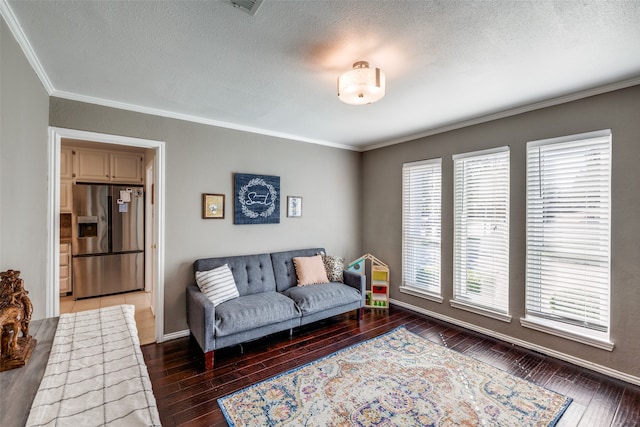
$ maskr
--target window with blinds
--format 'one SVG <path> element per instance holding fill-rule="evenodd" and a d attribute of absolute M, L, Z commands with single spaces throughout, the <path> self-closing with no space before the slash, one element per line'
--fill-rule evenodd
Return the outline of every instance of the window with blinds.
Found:
<path fill-rule="evenodd" d="M 509 321 L 509 221 L 510 155 L 508 146 L 494 149 L 462 154 L 453 156 L 454 166 L 454 298 L 451 302 L 452 306 L 497 318 L 501 320 Z"/>
<path fill-rule="evenodd" d="M 609 340 L 610 283 L 611 131 L 602 131 L 527 143 L 527 221 L 526 320 L 542 320 L 549 327 L 605 341 Z"/>
<path fill-rule="evenodd" d="M 441 296 L 441 286 L 440 282 L 441 268 L 441 158 L 403 164 L 403 264 L 403 287 L 435 296 Z"/>

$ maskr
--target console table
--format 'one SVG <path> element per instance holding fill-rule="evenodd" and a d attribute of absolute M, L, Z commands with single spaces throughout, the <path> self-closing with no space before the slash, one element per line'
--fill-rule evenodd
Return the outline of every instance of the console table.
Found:
<path fill-rule="evenodd" d="M 1 416 L 0 423 L 3 427 L 23 427 L 27 420 L 31 406 L 44 374 L 48 360 L 59 318 L 55 317 L 30 322 L 30 335 L 37 340 L 37 344 L 27 364 L 23 367 L 7 371 L 0 372 L 0 412 Z"/>

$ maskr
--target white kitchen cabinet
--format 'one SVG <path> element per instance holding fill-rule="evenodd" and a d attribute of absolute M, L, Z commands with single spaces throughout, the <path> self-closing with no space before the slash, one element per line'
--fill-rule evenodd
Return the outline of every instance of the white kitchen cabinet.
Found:
<path fill-rule="evenodd" d="M 143 183 L 142 167 L 143 159 L 142 154 L 121 152 L 115 152 L 110 154 L 110 166 L 111 182 L 134 184 L 139 184 Z"/>
<path fill-rule="evenodd" d="M 60 180 L 71 180 L 73 177 L 73 149 L 69 147 L 61 147 L 60 166 Z"/>
<path fill-rule="evenodd" d="M 62 147 L 60 154 L 60 213 L 71 213 L 72 209 L 72 190 L 73 168 L 73 149 L 70 147 Z"/>
<path fill-rule="evenodd" d="M 73 184 L 71 180 L 64 180 L 60 179 L 60 213 L 72 213 L 72 186 Z"/>
<path fill-rule="evenodd" d="M 59 267 L 60 273 L 60 294 L 66 294 L 72 291 L 71 276 L 71 243 L 60 243 L 60 263 Z"/>
<path fill-rule="evenodd" d="M 73 148 L 73 177 L 78 182 L 110 182 L 110 155 L 108 151 L 80 148 Z"/>
<path fill-rule="evenodd" d="M 123 152 L 90 149 L 88 148 L 73 148 L 73 177 L 76 182 L 109 182 L 127 184 L 143 184 L 143 155 L 139 153 Z"/>

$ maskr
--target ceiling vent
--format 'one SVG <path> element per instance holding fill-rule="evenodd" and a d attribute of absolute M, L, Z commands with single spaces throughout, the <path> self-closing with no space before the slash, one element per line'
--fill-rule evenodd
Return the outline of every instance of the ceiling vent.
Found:
<path fill-rule="evenodd" d="M 264 0 L 223 0 L 227 3 L 251 15 L 255 15 L 256 12 Z"/>

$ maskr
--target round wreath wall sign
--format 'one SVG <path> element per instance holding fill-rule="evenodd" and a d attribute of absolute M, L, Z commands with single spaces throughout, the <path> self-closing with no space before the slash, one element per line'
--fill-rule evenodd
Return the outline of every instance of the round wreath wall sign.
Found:
<path fill-rule="evenodd" d="M 274 223 L 279 222 L 279 177 L 260 176 L 240 174 L 236 174 L 236 223 L 245 224 L 260 223 Z"/>

